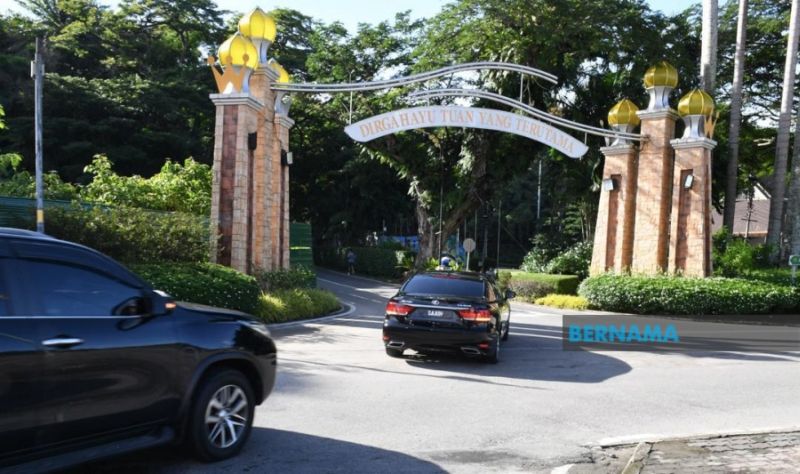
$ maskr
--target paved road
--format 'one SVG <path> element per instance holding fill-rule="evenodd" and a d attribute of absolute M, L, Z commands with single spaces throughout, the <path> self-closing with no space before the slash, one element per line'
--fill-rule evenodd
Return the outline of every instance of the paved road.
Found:
<path fill-rule="evenodd" d="M 337 293 L 341 300 L 355 308 L 351 314 L 336 319 L 273 331 L 279 348 L 279 375 L 275 392 L 257 412 L 254 434 L 239 458 L 215 465 L 201 465 L 162 448 L 91 466 L 94 472 L 146 472 L 169 473 L 198 472 L 268 472 L 283 473 L 328 472 L 548 472 L 552 467 L 587 460 L 589 445 L 616 440 L 622 441 L 669 436 L 800 427 L 800 356 L 794 354 L 773 355 L 692 353 L 661 354 L 626 352 L 587 353 L 561 351 L 559 315 L 540 312 L 530 305 L 515 304 L 512 314 L 512 332 L 497 366 L 456 358 L 427 358 L 391 359 L 383 353 L 380 330 L 385 299 L 395 291 L 394 286 L 326 271 L 320 272 L 320 285 Z"/>

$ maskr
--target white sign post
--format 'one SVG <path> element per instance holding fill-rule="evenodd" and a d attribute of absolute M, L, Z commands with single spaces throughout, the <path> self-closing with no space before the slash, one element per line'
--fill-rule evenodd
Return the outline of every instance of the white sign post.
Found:
<path fill-rule="evenodd" d="M 466 267 L 467 272 L 469 270 L 470 254 L 475 250 L 476 246 L 476 241 L 470 238 L 466 238 L 463 243 L 463 248 L 467 254 Z"/>
<path fill-rule="evenodd" d="M 800 266 L 800 255 L 791 255 L 789 258 L 789 264 L 792 268 L 792 274 L 791 278 L 792 284 L 794 287 L 796 284 L 796 274 L 798 266 Z"/>

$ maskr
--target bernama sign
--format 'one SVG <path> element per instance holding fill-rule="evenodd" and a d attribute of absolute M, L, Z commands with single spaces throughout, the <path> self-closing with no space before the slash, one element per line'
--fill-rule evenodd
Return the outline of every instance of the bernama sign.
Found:
<path fill-rule="evenodd" d="M 384 136 L 407 130 L 437 127 L 454 127 L 486 129 L 516 134 L 545 144 L 572 158 L 579 158 L 587 152 L 588 148 L 585 144 L 559 129 L 535 119 L 499 110 L 456 106 L 430 106 L 402 109 L 374 116 L 349 125 L 344 130 L 353 139 L 360 142 L 366 142 Z"/>

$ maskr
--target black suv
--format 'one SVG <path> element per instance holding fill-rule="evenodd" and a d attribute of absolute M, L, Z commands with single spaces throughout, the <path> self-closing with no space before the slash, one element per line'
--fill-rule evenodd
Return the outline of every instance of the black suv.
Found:
<path fill-rule="evenodd" d="M 421 352 L 442 351 L 455 351 L 471 356 L 482 357 L 493 364 L 499 361 L 501 341 L 508 339 L 510 320 L 510 306 L 508 300 L 516 295 L 510 289 L 502 293 L 492 276 L 477 273 L 438 271 L 417 274 L 409 278 L 387 304 L 383 332 L 383 339 L 387 355 L 400 358 L 408 348 Z"/>
<path fill-rule="evenodd" d="M 168 296 L 155 290 L 114 260 L 88 248 L 26 231 L 0 228 L 0 447 L 0 471 L 28 472 L 49 470 L 161 444 L 183 442 L 205 461 L 217 461 L 237 454 L 250 434 L 255 406 L 265 400 L 275 384 L 276 348 L 265 325 L 244 313 L 171 301 Z"/>

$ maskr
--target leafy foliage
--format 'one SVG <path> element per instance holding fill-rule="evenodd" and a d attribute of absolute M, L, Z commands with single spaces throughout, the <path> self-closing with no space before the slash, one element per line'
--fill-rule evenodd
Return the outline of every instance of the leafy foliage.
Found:
<path fill-rule="evenodd" d="M 588 275 L 591 261 L 593 245 L 589 242 L 581 242 L 561 253 L 551 260 L 546 267 L 547 273 L 575 275 L 581 280 L 585 279 Z"/>
<path fill-rule="evenodd" d="M 561 275 L 530 273 L 519 271 L 501 271 L 499 277 L 502 288 L 503 283 L 507 281 L 507 288 L 516 292 L 518 296 L 531 301 L 536 298 L 542 297 L 552 293 L 561 294 L 575 294 L 579 284 L 579 280 L 577 276 L 571 275 Z"/>
<path fill-rule="evenodd" d="M 551 294 L 534 300 L 535 304 L 563 309 L 585 310 L 589 308 L 589 304 L 587 300 L 581 296 L 554 294 Z"/>
<path fill-rule="evenodd" d="M 316 287 L 316 275 L 310 268 L 298 266 L 288 269 L 284 269 L 269 271 L 262 270 L 255 272 L 255 276 L 262 290 L 269 292 L 279 290 L 287 290 L 299 288 L 312 288 Z"/>
<path fill-rule="evenodd" d="M 253 314 L 258 312 L 260 291 L 255 278 L 236 271 L 230 268 L 209 263 L 174 263 L 172 264 L 145 264 L 131 265 L 132 270 L 157 289 L 165 291 L 178 300 L 238 310 Z"/>
<path fill-rule="evenodd" d="M 110 205 L 136 207 L 154 210 L 182 212 L 206 216 L 210 213 L 211 189 L 211 168 L 207 165 L 201 164 L 190 158 L 186 159 L 183 165 L 167 160 L 159 172 L 147 179 L 137 175 L 129 177 L 119 175 L 112 170 L 112 164 L 108 158 L 99 154 L 84 170 L 92 176 L 92 180 L 79 191 L 82 200 Z"/>
<path fill-rule="evenodd" d="M 341 304 L 333 293 L 325 290 L 302 288 L 280 290 L 262 294 L 259 300 L 259 305 L 255 314 L 268 323 L 275 323 L 326 315 L 341 308 Z"/>
<path fill-rule="evenodd" d="M 644 314 L 703 315 L 736 315 L 788 313 L 800 310 L 800 292 L 792 287 L 757 281 L 727 278 L 688 278 L 664 276 L 655 277 L 611 275 L 607 274 L 589 278 L 582 283 L 578 293 L 586 299 L 592 307 L 607 311 Z"/>
<path fill-rule="evenodd" d="M 208 259 L 210 238 L 207 225 L 204 219 L 193 215 L 177 213 L 155 213 L 133 208 L 83 208 L 77 205 L 66 209 L 52 209 L 47 214 L 47 233 L 55 237 L 79 243 L 95 249 L 125 263 L 170 262 L 200 262 Z"/>

